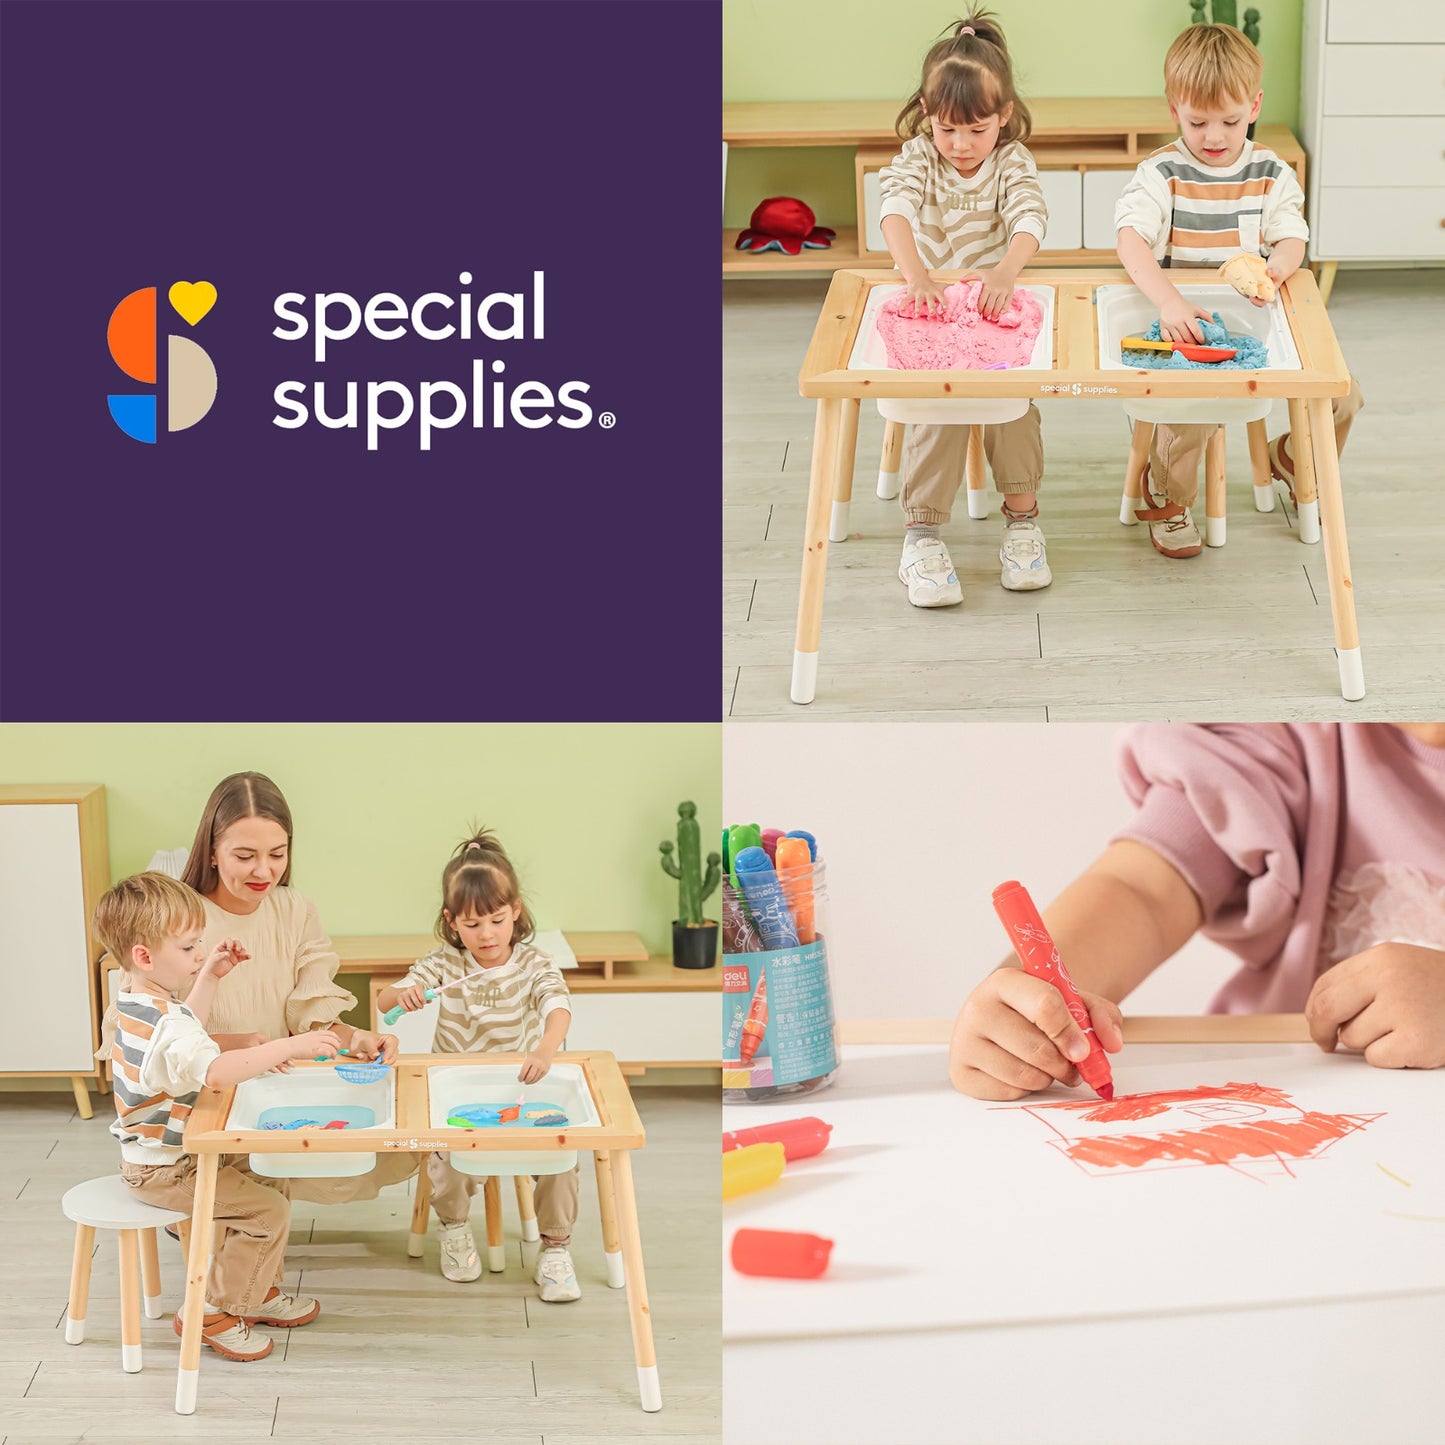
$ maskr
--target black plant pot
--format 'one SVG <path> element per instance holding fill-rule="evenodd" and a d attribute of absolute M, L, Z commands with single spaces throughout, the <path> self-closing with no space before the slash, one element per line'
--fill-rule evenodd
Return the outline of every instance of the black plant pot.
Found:
<path fill-rule="evenodd" d="M 717 954 L 718 926 L 717 921 L 707 920 L 702 925 L 692 926 L 680 921 L 673 921 L 673 963 L 676 968 L 701 969 L 715 967 Z"/>

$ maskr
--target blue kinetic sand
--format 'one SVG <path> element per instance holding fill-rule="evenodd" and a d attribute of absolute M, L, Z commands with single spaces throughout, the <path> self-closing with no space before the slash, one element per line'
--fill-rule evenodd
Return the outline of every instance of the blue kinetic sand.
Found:
<path fill-rule="evenodd" d="M 325 1104 L 319 1107 L 313 1104 L 309 1106 L 275 1106 L 260 1111 L 255 1126 L 264 1130 L 291 1130 L 306 1127 L 323 1128 L 337 1120 L 343 1121 L 346 1128 L 369 1128 L 375 1126 L 376 1116 L 374 1109 L 358 1105 Z"/>
<path fill-rule="evenodd" d="M 1122 354 L 1130 366 L 1145 369 L 1263 369 L 1269 366 L 1268 348 L 1264 343 L 1250 335 L 1230 336 L 1217 311 L 1212 322 L 1200 320 L 1200 328 L 1205 338 L 1204 345 L 1237 349 L 1239 355 L 1228 360 L 1217 362 L 1201 362 L 1188 360 L 1177 351 L 1171 354 L 1134 351 L 1124 347 Z M 1142 337 L 1147 340 L 1162 340 L 1160 322 L 1156 319 Z"/>
<path fill-rule="evenodd" d="M 497 1106 L 479 1104 L 458 1106 L 450 1110 L 447 1120 L 448 1126 L 474 1128 L 502 1126 L 501 1113 L 516 1107 L 515 1105 Z M 554 1127 L 565 1125 L 568 1121 L 566 1113 L 555 1104 L 538 1101 L 529 1101 L 522 1107 L 518 1119 L 505 1121 L 507 1127 L 524 1127 L 531 1126 Z"/>

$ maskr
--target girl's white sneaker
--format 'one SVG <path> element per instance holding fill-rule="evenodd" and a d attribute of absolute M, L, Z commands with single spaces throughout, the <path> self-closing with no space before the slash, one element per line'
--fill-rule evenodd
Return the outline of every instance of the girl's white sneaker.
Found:
<path fill-rule="evenodd" d="M 469 1224 L 465 1222 L 450 1226 L 442 1225 L 439 1221 L 438 1232 L 440 1247 L 440 1269 L 445 1278 L 455 1282 L 472 1282 L 480 1277 L 482 1266 L 474 1237 Z"/>
<path fill-rule="evenodd" d="M 563 1246 L 546 1246 L 540 1253 L 534 1278 L 540 1287 L 540 1298 L 545 1302 L 564 1302 L 577 1300 L 581 1293 L 568 1247 Z"/>

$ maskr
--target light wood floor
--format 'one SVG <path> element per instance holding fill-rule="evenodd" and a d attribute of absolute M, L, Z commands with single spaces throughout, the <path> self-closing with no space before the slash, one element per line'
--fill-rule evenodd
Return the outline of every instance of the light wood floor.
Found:
<path fill-rule="evenodd" d="M 987 521 L 969 521 L 961 501 L 944 533 L 965 591 L 963 607 L 929 612 L 910 607 L 896 573 L 904 524 L 897 505 L 874 495 L 883 425 L 870 403 L 862 409 L 852 511 L 853 540 L 830 546 L 816 702 L 799 708 L 787 700 L 815 404 L 797 394 L 797 373 L 826 288 L 824 281 L 731 282 L 724 286 L 725 717 L 819 719 L 1165 720 L 1432 719 L 1445 713 L 1445 516 L 1441 342 L 1445 329 L 1445 270 L 1355 272 L 1341 269 L 1330 305 L 1331 319 L 1366 399 L 1343 458 L 1349 536 L 1368 696 L 1351 705 L 1340 698 L 1322 549 L 1299 544 L 1285 491 L 1274 513 L 1254 512 L 1244 427 L 1228 429 L 1229 544 L 1193 560 L 1169 561 L 1152 551 L 1144 528 L 1116 522 L 1129 427 L 1117 402 L 1043 402 L 1046 460 L 1041 505 L 1054 584 L 1043 592 L 1010 595 L 998 585 L 998 495 Z M 1269 434 L 1286 429 L 1284 404 L 1278 403 Z"/>
<path fill-rule="evenodd" d="M 5 1445 L 105 1439 L 108 1443 L 173 1440 L 339 1442 L 379 1441 L 391 1445 L 483 1438 L 500 1445 L 618 1445 L 625 1441 L 698 1445 L 721 1438 L 719 1115 L 716 1090 L 644 1087 L 635 1092 L 649 1144 L 633 1158 L 664 1409 L 651 1415 L 640 1410 L 625 1295 L 606 1286 L 591 1156 L 583 1153 L 581 1210 L 573 1250 L 584 1297 L 573 1304 L 542 1305 L 523 1265 L 514 1194 L 504 1189 L 508 1267 L 465 1286 L 440 1277 L 434 1233 L 421 1262 L 405 1257 L 412 1185 L 394 1186 L 375 1201 L 330 1207 L 295 1203 L 287 1272 L 324 1305 L 321 1319 L 299 1331 L 278 1331 L 275 1354 L 256 1364 L 230 1364 L 203 1350 L 199 1411 L 183 1418 L 172 1409 L 179 1344 L 169 1317 L 143 1323 L 144 1370 L 128 1376 L 120 1368 L 116 1236 L 98 1231 L 85 1342 L 69 1347 L 62 1336 L 74 1232 L 58 1204 L 69 1185 L 116 1169 L 117 1153 L 101 1106 L 92 1121 L 80 1120 L 69 1098 L 56 1094 L 7 1095 L 0 1102 L 0 1221 L 6 1244 L 0 1263 L 0 1433 Z M 161 1237 L 163 1296 L 172 1312 L 184 1291 L 179 1246 Z M 485 1243 L 479 1200 L 473 1228 Z"/>

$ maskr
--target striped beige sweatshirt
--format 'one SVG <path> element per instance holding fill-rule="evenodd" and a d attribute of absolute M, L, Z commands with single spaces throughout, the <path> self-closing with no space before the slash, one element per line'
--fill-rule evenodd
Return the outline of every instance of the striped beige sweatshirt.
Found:
<path fill-rule="evenodd" d="M 185 1004 L 143 993 L 122 992 L 117 997 L 113 1050 L 111 1056 L 113 1092 L 118 1117 L 109 1130 L 121 1143 L 122 1157 L 131 1164 L 156 1165 L 175 1163 L 182 1157 L 184 1128 L 209 1067 L 222 1051 Z"/>
<path fill-rule="evenodd" d="M 433 1047 L 436 1052 L 530 1052 L 541 1040 L 546 1018 L 555 1008 L 569 1009 L 569 994 L 560 969 L 550 957 L 528 944 L 515 945 L 507 961 L 457 989 L 437 994 L 440 1009 Z M 407 974 L 392 986 L 400 989 L 416 986 L 435 989 L 479 971 L 479 966 L 468 954 L 443 945 L 415 962 Z"/>
<path fill-rule="evenodd" d="M 1115 230 L 1130 227 L 1146 241 L 1160 266 L 1216 266 L 1242 251 L 1267 257 L 1277 243 L 1290 237 L 1308 241 L 1308 227 L 1303 215 L 1304 198 L 1294 172 L 1271 151 L 1247 140 L 1239 157 L 1231 166 L 1213 167 L 1198 162 L 1180 138 L 1143 160 L 1116 205 Z"/>
<path fill-rule="evenodd" d="M 972 177 L 964 177 L 940 154 L 931 137 L 925 133 L 906 142 L 901 153 L 880 173 L 881 218 L 896 214 L 909 219 L 921 259 L 930 271 L 991 266 L 1003 261 L 1012 237 L 1021 233 L 1032 235 L 1042 244 L 1046 232 L 1047 210 L 1034 161 L 1026 146 L 1016 141 L 1001 145 L 986 158 Z"/>

